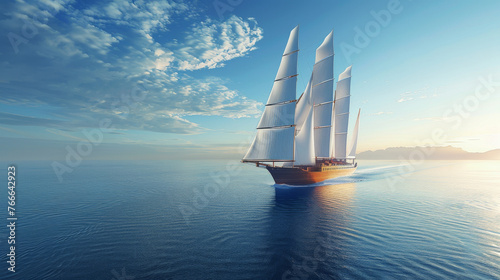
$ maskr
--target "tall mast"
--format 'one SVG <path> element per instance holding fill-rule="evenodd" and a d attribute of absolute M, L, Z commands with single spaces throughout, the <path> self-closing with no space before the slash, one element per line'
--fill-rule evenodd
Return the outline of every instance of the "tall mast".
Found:
<path fill-rule="evenodd" d="M 326 37 L 321 45 L 317 49 L 315 63 L 313 70 L 312 87 L 312 93 L 314 108 L 314 129 L 315 153 L 317 158 L 329 158 L 331 153 L 330 152 L 332 119 L 332 115 L 334 87 L 333 67 L 334 61 L 333 30 Z"/>
<path fill-rule="evenodd" d="M 299 28 L 297 25 L 290 33 L 273 86 L 263 114 L 257 128 L 257 133 L 255 138 L 247 153 L 243 159 L 244 162 L 276 161 L 294 161 L 294 150 L 295 124 L 294 120 L 296 103 L 296 94 L 298 49 L 298 34 Z"/>
<path fill-rule="evenodd" d="M 297 165 L 307 166 L 315 164 L 314 128 L 314 109 L 312 99 L 311 91 L 312 75 L 311 78 L 307 85 L 303 94 L 297 103 L 295 115 L 296 128 L 295 145 L 295 160 L 294 164 Z"/>
<path fill-rule="evenodd" d="M 359 109 L 358 113 L 357 118 L 354 129 L 351 142 L 350 151 L 348 157 L 354 159 L 356 155 L 356 153 L 358 134 L 359 127 L 360 111 L 362 109 Z"/>
<path fill-rule="evenodd" d="M 335 141 L 335 157 L 338 159 L 346 159 L 347 157 L 346 153 L 347 135 L 349 115 L 350 97 L 350 93 L 351 71 L 352 66 L 349 66 L 344 72 L 339 75 L 339 80 L 337 86 L 335 97 Z"/>
<path fill-rule="evenodd" d="M 312 95 L 311 97 L 312 73 L 309 81 L 303 93 L 297 102 L 296 105 L 295 117 L 296 133 L 299 133 L 301 129 L 304 124 L 307 117 L 308 117 L 309 111 L 313 106 Z"/>
<path fill-rule="evenodd" d="M 331 159 L 335 158 L 335 107 L 336 91 L 334 91 L 334 101 L 332 109 L 331 124 L 332 124 L 330 130 L 330 157 Z"/>

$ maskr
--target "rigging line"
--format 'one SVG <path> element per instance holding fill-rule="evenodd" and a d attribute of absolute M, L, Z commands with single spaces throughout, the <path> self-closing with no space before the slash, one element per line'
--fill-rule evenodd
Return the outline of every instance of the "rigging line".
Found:
<path fill-rule="evenodd" d="M 339 116 L 349 114 L 349 112 L 344 113 L 336 114 L 335 115 L 335 116 Z"/>
<path fill-rule="evenodd" d="M 294 127 L 297 125 L 293 124 L 291 125 L 284 125 L 280 126 L 268 127 L 257 127 L 257 129 L 276 129 L 287 128 Z"/>
<path fill-rule="evenodd" d="M 300 96 L 297 100 L 297 104 L 299 102 L 303 95 L 304 95 L 305 91 L 303 92 L 302 92 Z"/>
<path fill-rule="evenodd" d="M 350 77 L 346 77 L 338 81 L 337 83 L 341 81 L 345 80 L 349 78 L 352 78 L 352 76 L 348 76 Z"/>
<path fill-rule="evenodd" d="M 290 55 L 294 53 L 299 52 L 300 49 L 297 49 L 297 50 L 290 52 L 286 54 L 281 55 L 284 56 L 282 57 Z"/>
<path fill-rule="evenodd" d="M 327 59 L 331 57 L 334 57 L 335 54 L 331 54 L 333 55 L 330 55 L 322 59 L 314 64 L 314 65 L 318 64 Z"/>
<path fill-rule="evenodd" d="M 274 103 L 264 105 L 266 106 L 282 105 L 283 105 L 295 102 L 297 102 L 297 100 L 290 100 L 289 101 L 285 101 Z"/>
<path fill-rule="evenodd" d="M 335 99 L 336 101 L 339 100 L 352 96 L 349 94 L 349 95 Z"/>
<path fill-rule="evenodd" d="M 274 83 L 275 82 L 276 82 L 284 80 L 290 79 L 294 77 L 296 77 L 300 74 L 295 74 L 290 76 L 279 78 L 280 79 L 275 79 Z"/>
<path fill-rule="evenodd" d="M 331 101 L 329 101 L 321 103 L 314 105 L 314 107 L 317 107 L 322 105 L 326 105 L 331 103 L 335 103 L 335 101 L 333 100 Z"/>
<path fill-rule="evenodd" d="M 314 129 L 318 129 L 331 127 L 334 125 L 327 125 L 325 126 L 318 126 L 314 127 Z"/>
<path fill-rule="evenodd" d="M 321 82 L 312 86 L 312 88 L 313 88 L 322 84 L 326 83 L 330 81 L 334 81 L 336 79 L 334 78 L 330 78 L 332 79 L 328 79 Z"/>

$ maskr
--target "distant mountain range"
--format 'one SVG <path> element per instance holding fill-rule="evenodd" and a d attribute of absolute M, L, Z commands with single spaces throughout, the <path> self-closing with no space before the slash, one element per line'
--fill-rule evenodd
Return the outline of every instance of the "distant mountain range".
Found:
<path fill-rule="evenodd" d="M 473 153 L 465 151 L 463 149 L 450 146 L 444 147 L 391 147 L 383 150 L 369 151 L 362 152 L 357 155 L 357 159 L 376 160 L 382 159 L 395 160 L 402 158 L 407 159 L 411 156 L 418 160 L 420 155 L 425 155 L 425 159 L 432 160 L 500 160 L 500 149 L 496 149 L 481 153 Z M 428 155 L 425 153 L 428 152 Z"/>

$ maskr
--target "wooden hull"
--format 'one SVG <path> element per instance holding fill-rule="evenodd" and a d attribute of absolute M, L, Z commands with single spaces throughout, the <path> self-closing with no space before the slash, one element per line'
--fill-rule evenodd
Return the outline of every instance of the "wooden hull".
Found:
<path fill-rule="evenodd" d="M 305 185 L 312 184 L 324 181 L 330 179 L 342 176 L 347 176 L 352 174 L 356 170 L 357 166 L 353 165 L 340 165 L 336 166 L 325 166 L 304 168 L 298 167 L 275 167 L 267 166 L 266 168 L 271 174 L 276 184 L 301 185 Z"/>

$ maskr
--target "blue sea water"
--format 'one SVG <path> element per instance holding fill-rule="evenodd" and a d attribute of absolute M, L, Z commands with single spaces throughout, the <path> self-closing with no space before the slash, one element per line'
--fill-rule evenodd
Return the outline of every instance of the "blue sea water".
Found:
<path fill-rule="evenodd" d="M 323 279 L 500 279 L 500 161 L 429 161 L 415 165 L 403 165 L 397 161 L 360 161 L 358 171 L 352 176 L 334 179 L 311 187 L 276 186 L 265 169 L 224 160 L 207 161 L 86 161 L 64 176 L 63 182 L 59 182 L 48 161 L 16 162 L 16 273 L 9 272 L 7 260 L 9 229 L 2 225 L 0 233 L 1 279 Z M 5 187 L 0 209 L 7 225 L 7 165 L 4 161 L 0 177 Z"/>

